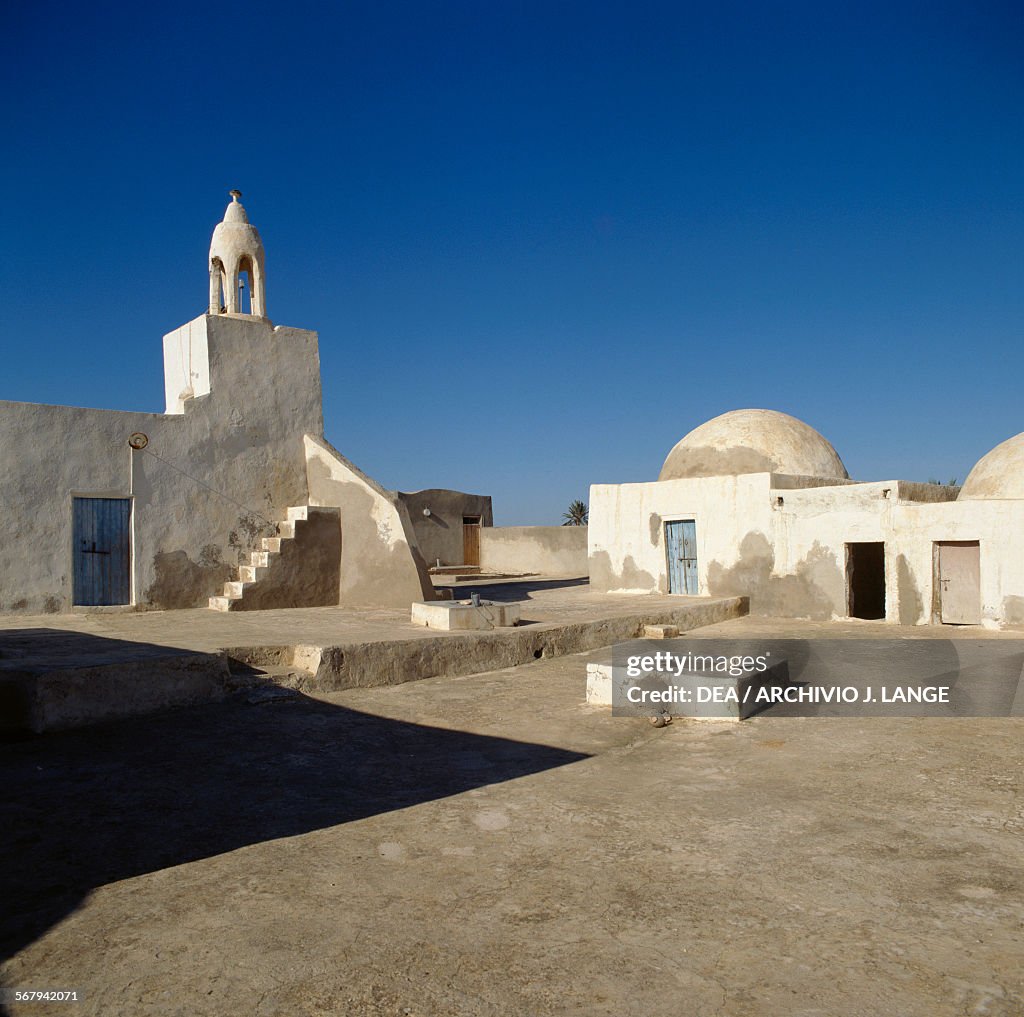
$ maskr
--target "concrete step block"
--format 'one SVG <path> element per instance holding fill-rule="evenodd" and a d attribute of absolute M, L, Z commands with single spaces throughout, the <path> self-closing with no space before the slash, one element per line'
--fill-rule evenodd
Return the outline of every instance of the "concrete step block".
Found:
<path fill-rule="evenodd" d="M 236 601 L 237 598 L 233 598 L 226 596 L 214 596 L 209 598 L 209 607 L 214 610 L 225 612 L 232 610 L 232 606 Z"/>
<path fill-rule="evenodd" d="M 306 520 L 308 517 L 308 506 L 293 506 L 287 508 L 286 517 L 288 521 L 295 521 Z"/>
<path fill-rule="evenodd" d="M 262 540 L 262 547 L 264 551 L 281 552 L 282 537 L 264 537 Z"/>
<path fill-rule="evenodd" d="M 643 637 L 647 639 L 674 639 L 680 636 L 680 630 L 678 626 L 672 625 L 665 625 L 645 624 L 643 630 Z"/>

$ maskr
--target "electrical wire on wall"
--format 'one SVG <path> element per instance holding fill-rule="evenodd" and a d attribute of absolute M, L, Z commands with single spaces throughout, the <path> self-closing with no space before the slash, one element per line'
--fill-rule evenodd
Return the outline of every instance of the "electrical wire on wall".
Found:
<path fill-rule="evenodd" d="M 144 452 L 182 476 L 192 481 L 204 489 L 228 502 L 271 527 L 275 533 L 279 531 L 278 523 L 268 518 L 261 512 L 257 511 L 216 489 L 197 477 L 191 474 L 153 450 L 149 445 L 148 437 L 140 432 L 131 436 L 129 443 L 134 452 Z"/>

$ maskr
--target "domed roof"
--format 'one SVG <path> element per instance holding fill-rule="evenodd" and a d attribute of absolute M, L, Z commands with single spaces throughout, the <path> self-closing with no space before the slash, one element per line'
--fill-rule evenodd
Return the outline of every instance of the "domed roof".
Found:
<path fill-rule="evenodd" d="M 227 207 L 222 221 L 216 225 L 212 236 L 210 254 L 211 259 L 218 256 L 226 265 L 239 255 L 254 256 L 258 251 L 262 252 L 262 242 L 256 228 L 249 222 L 246 211 L 240 201 L 241 191 L 234 190 L 230 192 L 232 200 Z"/>
<path fill-rule="evenodd" d="M 970 472 L 959 494 L 959 499 L 1024 499 L 1024 432 L 999 444 L 979 460 Z"/>
<path fill-rule="evenodd" d="M 666 459 L 658 479 L 663 480 L 768 472 L 846 480 L 848 474 L 840 458 L 830 443 L 810 426 L 791 416 L 777 411 L 760 409 L 744 409 L 725 413 L 697 427 L 677 443 Z"/>

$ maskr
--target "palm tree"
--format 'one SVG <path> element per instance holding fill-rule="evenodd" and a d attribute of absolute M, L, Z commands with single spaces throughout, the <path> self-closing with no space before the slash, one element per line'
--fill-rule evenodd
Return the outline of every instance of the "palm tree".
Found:
<path fill-rule="evenodd" d="M 563 514 L 563 526 L 587 526 L 589 513 L 586 503 L 581 500 L 575 500 L 570 503 L 568 511 Z"/>

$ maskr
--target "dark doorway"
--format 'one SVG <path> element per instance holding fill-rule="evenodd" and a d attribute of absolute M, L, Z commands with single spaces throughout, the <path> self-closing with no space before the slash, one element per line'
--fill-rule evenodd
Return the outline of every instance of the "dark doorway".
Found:
<path fill-rule="evenodd" d="M 883 542 L 846 543 L 848 610 L 849 617 L 873 620 L 884 619 L 886 615 L 885 570 L 885 555 Z"/>

